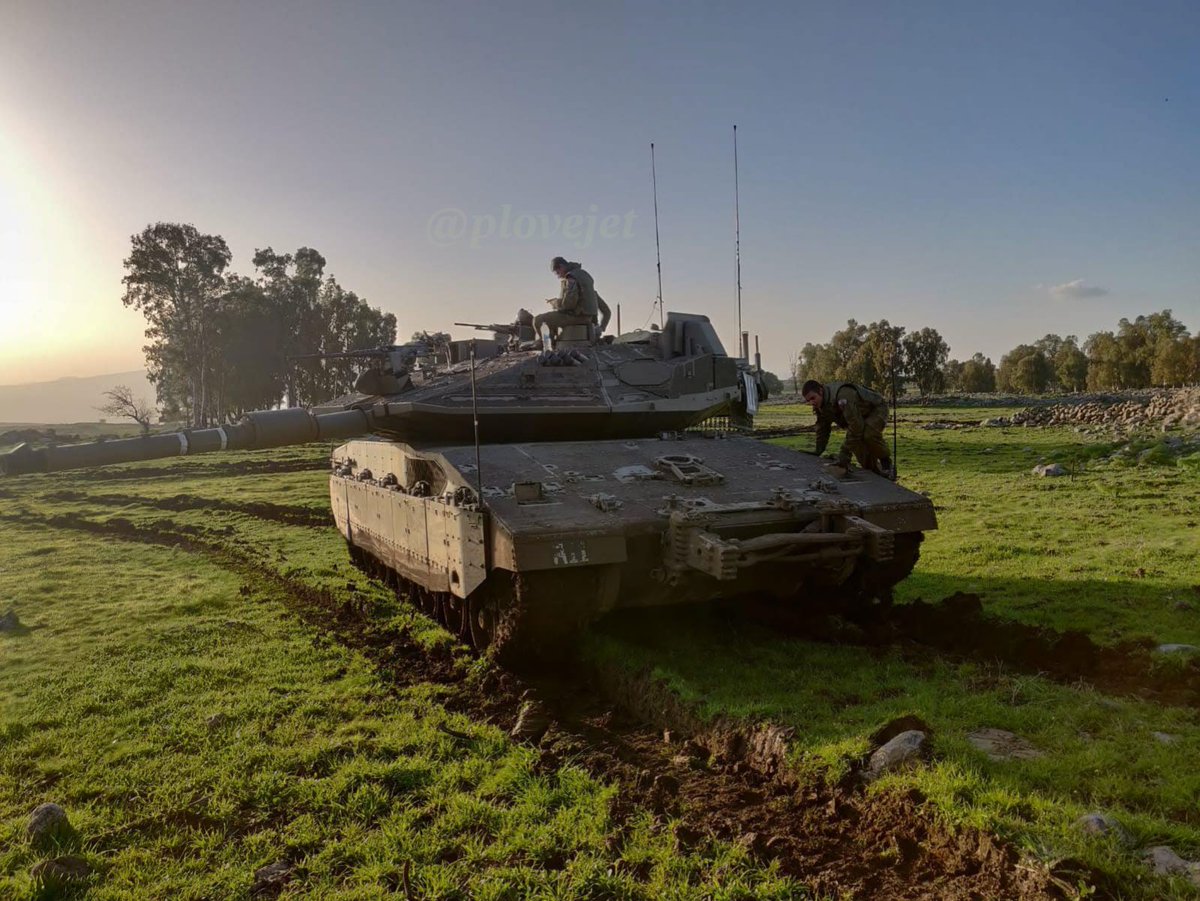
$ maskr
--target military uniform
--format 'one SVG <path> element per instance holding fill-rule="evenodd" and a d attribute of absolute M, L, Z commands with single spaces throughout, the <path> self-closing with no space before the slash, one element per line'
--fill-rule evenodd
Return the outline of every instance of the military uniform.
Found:
<path fill-rule="evenodd" d="M 556 337 L 559 328 L 570 325 L 586 325 L 596 323 L 599 314 L 600 300 L 595 290 L 593 278 L 581 266 L 578 262 L 568 262 L 566 275 L 560 280 L 560 296 L 552 302 L 553 310 L 534 317 L 534 329 L 536 334 L 540 334 L 543 323 L 549 327 L 552 338 Z"/>
<path fill-rule="evenodd" d="M 883 397 L 873 390 L 847 382 L 831 382 L 824 385 L 822 404 L 816 415 L 816 451 L 819 455 L 826 450 L 834 424 L 846 429 L 846 437 L 838 455 L 838 466 L 849 467 L 852 453 L 864 469 L 875 470 L 891 467 L 890 452 L 884 438 L 888 412 L 887 404 Z"/>

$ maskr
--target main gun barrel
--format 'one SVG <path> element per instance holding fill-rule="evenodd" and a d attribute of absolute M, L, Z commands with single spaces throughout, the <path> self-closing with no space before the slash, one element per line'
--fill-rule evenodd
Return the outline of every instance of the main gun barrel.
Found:
<path fill-rule="evenodd" d="M 369 410 L 355 409 L 316 414 L 304 409 L 290 408 L 280 410 L 251 412 L 236 424 L 211 428 L 117 440 L 35 449 L 23 444 L 6 454 L 0 455 L 0 474 L 15 475 L 37 472 L 50 472 L 229 450 L 250 450 L 302 444 L 315 441 L 338 440 L 362 435 L 371 431 L 372 419 Z"/>

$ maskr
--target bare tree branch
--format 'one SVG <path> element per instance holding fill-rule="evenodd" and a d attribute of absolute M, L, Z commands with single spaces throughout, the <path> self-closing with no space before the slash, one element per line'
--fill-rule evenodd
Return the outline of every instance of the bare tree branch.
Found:
<path fill-rule="evenodd" d="M 103 392 L 104 396 L 109 399 L 107 403 L 97 408 L 101 412 L 108 415 L 131 419 L 140 425 L 143 435 L 148 434 L 152 418 L 155 412 L 153 407 L 143 398 L 134 399 L 131 389 L 124 385 L 117 385 L 113 389 Z"/>

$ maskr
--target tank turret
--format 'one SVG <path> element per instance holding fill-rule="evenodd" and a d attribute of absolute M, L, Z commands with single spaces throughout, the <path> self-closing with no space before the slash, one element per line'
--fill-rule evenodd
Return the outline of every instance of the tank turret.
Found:
<path fill-rule="evenodd" d="M 22 446 L 0 457 L 0 471 L 15 475 L 193 454 L 349 439 L 331 452 L 330 495 L 334 519 L 356 563 L 387 580 L 463 639 L 517 664 L 562 651 L 578 628 L 606 611 L 623 607 L 677 604 L 766 593 L 796 604 L 816 596 L 884 600 L 915 563 L 923 532 L 937 526 L 930 500 L 872 473 L 858 472 L 840 481 L 826 476 L 819 457 L 757 442 L 745 430 L 764 395 L 757 371 L 727 354 L 706 316 L 671 313 L 662 328 L 600 339 L 592 326 L 565 326 L 553 350 L 522 342 L 520 330 L 507 342 L 451 342 L 434 352 L 406 345 L 366 352 L 382 362 L 359 378 L 356 392 L 319 408 L 260 411 L 230 425 L 90 444 L 34 449 Z M 719 417 L 724 429 L 694 429 Z"/>

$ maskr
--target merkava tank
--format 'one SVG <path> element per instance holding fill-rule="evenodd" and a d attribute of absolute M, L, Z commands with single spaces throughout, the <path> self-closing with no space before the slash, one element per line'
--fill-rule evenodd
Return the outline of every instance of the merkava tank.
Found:
<path fill-rule="evenodd" d="M 490 649 L 510 664 L 561 653 L 580 626 L 617 608 L 681 604 L 764 593 L 793 603 L 833 595 L 848 601 L 890 597 L 891 588 L 912 571 L 924 532 L 937 526 L 931 501 L 874 473 L 857 470 L 844 479 L 831 478 L 816 455 L 761 443 L 745 430 L 765 393 L 757 371 L 726 353 L 707 317 L 672 313 L 661 330 L 638 331 L 599 341 L 592 327 L 566 328 L 552 351 L 513 341 L 452 342 L 437 363 L 411 346 L 379 350 L 385 364 L 362 373 L 354 394 L 315 410 L 293 408 L 250 413 L 236 425 L 37 450 L 22 446 L 0 457 L 0 469 L 10 474 L 56 471 L 180 455 L 351 439 L 331 451 L 330 500 L 334 520 L 356 564 L 384 579 L 481 652 Z"/>

